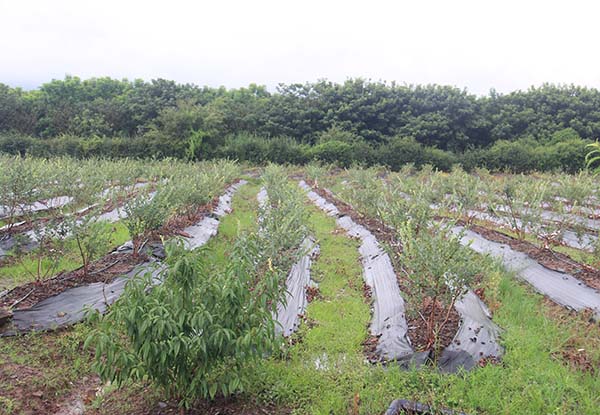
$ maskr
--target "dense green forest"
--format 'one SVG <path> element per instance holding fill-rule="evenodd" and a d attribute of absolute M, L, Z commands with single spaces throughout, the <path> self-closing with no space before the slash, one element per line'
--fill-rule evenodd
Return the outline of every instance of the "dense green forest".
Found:
<path fill-rule="evenodd" d="M 584 166 L 585 145 L 600 136 L 600 91 L 584 87 L 546 84 L 538 88 L 504 94 L 493 91 L 483 98 L 454 87 L 433 85 L 417 86 L 352 79 L 340 84 L 327 81 L 302 84 L 280 85 L 274 93 L 258 85 L 235 89 L 201 87 L 160 79 L 148 82 L 98 78 L 86 80 L 68 76 L 63 80 L 52 80 L 32 92 L 0 84 L 0 152 L 41 156 L 67 154 L 78 157 L 100 156 L 115 157 L 175 157 L 193 159 L 227 157 L 259 163 L 267 161 L 300 163 L 316 160 L 347 166 L 354 163 L 381 164 L 397 169 L 405 163 L 430 164 L 441 169 L 448 169 L 457 162 L 469 169 L 479 166 L 517 171 L 562 169 L 575 172 Z"/>

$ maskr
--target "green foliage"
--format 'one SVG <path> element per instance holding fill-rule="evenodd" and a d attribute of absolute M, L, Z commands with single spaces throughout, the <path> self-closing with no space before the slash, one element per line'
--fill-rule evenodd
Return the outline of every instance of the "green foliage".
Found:
<path fill-rule="evenodd" d="M 186 158 L 188 161 L 192 161 L 200 159 L 200 154 L 199 154 L 205 133 L 201 131 L 194 131 L 189 135 L 188 140 L 188 147 L 186 153 Z"/>
<path fill-rule="evenodd" d="M 312 181 L 315 187 L 319 188 L 319 182 L 327 173 L 327 168 L 318 162 L 311 162 L 304 166 L 304 168 L 307 178 Z"/>
<path fill-rule="evenodd" d="M 512 180 L 505 180 L 499 192 L 499 204 L 490 206 L 490 210 L 495 214 L 501 216 L 505 215 L 508 219 L 511 227 L 522 241 L 525 237 L 527 232 L 532 232 L 535 234 L 541 234 L 543 230 L 543 222 L 542 218 L 543 202 L 546 198 L 548 187 L 548 183 L 544 181 L 532 181 L 527 177 L 521 175 Z"/>
<path fill-rule="evenodd" d="M 354 152 L 353 147 L 350 143 L 334 140 L 329 140 L 316 145 L 310 149 L 311 157 L 314 159 L 324 163 L 336 163 L 343 167 L 349 167 L 352 163 L 354 159 Z"/>
<path fill-rule="evenodd" d="M 502 95 L 492 90 L 488 96 L 478 97 L 458 88 L 436 85 L 419 86 L 351 79 L 339 84 L 325 81 L 303 84 L 280 85 L 276 93 L 270 93 L 262 86 L 233 89 L 201 87 L 160 79 L 148 82 L 95 78 L 84 80 L 69 75 L 63 80 L 54 80 L 31 92 L 0 84 L 0 151 L 12 154 L 44 156 L 53 155 L 127 157 L 173 157 L 190 159 L 225 157 L 257 163 L 275 162 L 300 164 L 314 159 L 347 167 L 353 164 L 386 164 L 396 171 L 407 161 L 419 165 L 430 164 L 447 172 L 458 161 L 468 170 L 482 165 L 493 170 L 506 169 L 516 172 L 563 169 L 573 173 L 583 167 L 583 146 L 600 135 L 600 92 L 596 89 L 545 84 L 541 87 Z M 195 135 L 199 130 L 206 134 L 200 143 Z"/>
<path fill-rule="evenodd" d="M 88 215 L 79 220 L 71 220 L 72 222 L 68 228 L 70 231 L 70 236 L 75 240 L 82 263 L 85 275 L 88 275 L 90 262 L 104 252 L 111 239 L 111 232 L 104 222 L 95 220 L 94 215 Z"/>
<path fill-rule="evenodd" d="M 594 174 L 598 174 L 600 171 L 600 166 L 597 165 L 600 160 L 600 144 L 597 140 L 595 143 L 588 144 L 587 146 L 589 150 L 585 157 L 586 167 L 594 172 Z"/>
<path fill-rule="evenodd" d="M 170 210 L 171 206 L 169 201 L 170 197 L 170 192 L 164 188 L 155 194 L 149 194 L 147 193 L 139 195 L 126 202 L 123 208 L 127 216 L 123 221 L 129 232 L 133 245 L 133 255 L 137 257 L 145 239 L 149 237 L 150 233 L 159 229 L 167 220 L 171 212 Z"/>
<path fill-rule="evenodd" d="M 452 211 L 456 214 L 458 219 L 465 219 L 469 226 L 473 220 L 473 211 L 478 209 L 485 203 L 488 198 L 487 184 L 476 176 L 467 173 L 460 168 L 454 168 L 448 178 L 448 184 L 450 188 L 450 200 Z"/>
<path fill-rule="evenodd" d="M 94 313 L 92 319 L 98 325 L 86 342 L 86 347 L 95 346 L 96 367 L 103 379 L 122 385 L 131 380 L 149 379 L 163 390 L 166 397 L 177 399 L 182 406 L 188 407 L 198 398 L 213 398 L 218 394 L 225 396 L 246 389 L 248 376 L 254 364 L 275 347 L 275 324 L 272 319 L 275 306 L 282 297 L 282 292 L 279 288 L 279 273 L 271 267 L 257 269 L 260 247 L 254 236 L 240 238 L 232 249 L 231 259 L 223 269 L 211 269 L 204 250 L 189 252 L 176 243 L 167 244 L 167 267 L 159 271 L 160 284 L 156 285 L 151 274 L 135 279 L 128 284 L 124 294 L 105 316 Z"/>
<path fill-rule="evenodd" d="M 23 208 L 44 197 L 40 192 L 40 188 L 43 181 L 43 163 L 37 163 L 31 159 L 22 159 L 14 157 L 5 157 L 0 164 L 0 198 L 1 216 L 6 223 L 8 232 L 10 232 L 14 224 L 23 213 Z"/>
<path fill-rule="evenodd" d="M 348 171 L 347 187 L 345 185 L 340 194 L 347 200 L 349 200 L 354 207 L 372 217 L 383 220 L 383 208 L 385 197 L 383 190 L 384 186 L 382 181 L 376 169 L 365 169 L 355 168 Z"/>
<path fill-rule="evenodd" d="M 307 233 L 307 211 L 304 201 L 305 196 L 297 185 L 289 181 L 287 175 L 282 167 L 275 165 L 269 165 L 265 169 L 261 179 L 268 195 L 268 201 L 266 206 L 260 210 L 261 226 L 261 234 L 264 239 L 265 253 L 275 263 L 286 269 L 290 267 L 296 258 L 297 250 Z"/>

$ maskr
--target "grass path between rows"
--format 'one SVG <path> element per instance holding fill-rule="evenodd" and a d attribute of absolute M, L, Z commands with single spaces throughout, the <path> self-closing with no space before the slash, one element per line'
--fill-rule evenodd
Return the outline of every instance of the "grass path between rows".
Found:
<path fill-rule="evenodd" d="M 488 259 L 480 260 L 488 269 L 484 282 L 489 300 L 499 304 L 493 319 L 505 329 L 502 337 L 506 352 L 502 365 L 480 368 L 468 374 L 442 375 L 432 370 L 402 371 L 391 365 L 388 369 L 364 362 L 361 344 L 366 337 L 371 311 L 362 294 L 362 277 L 358 251 L 359 242 L 349 238 L 335 224 L 334 219 L 311 207 L 310 226 L 321 247 L 321 255 L 313 264 L 312 272 L 319 285 L 322 297 L 310 303 L 307 310 L 308 324 L 303 324 L 298 335 L 299 342 L 261 363 L 256 369 L 252 384 L 242 399 L 290 408 L 297 414 L 379 414 L 396 398 L 411 399 L 461 410 L 473 414 L 600 414 L 600 379 L 598 375 L 586 374 L 570 368 L 554 355 L 567 344 L 599 352 L 600 326 L 586 323 L 583 317 L 560 312 L 497 266 L 490 268 Z M 23 413 L 24 408 L 39 408 L 30 413 L 43 413 L 43 399 L 61 403 L 85 383 L 97 382 L 90 369 L 91 357 L 81 346 L 89 330 L 85 324 L 58 333 L 30 335 L 0 340 L 0 413 Z M 233 212 L 221 221 L 218 235 L 209 241 L 208 252 L 215 264 L 227 260 L 228 250 L 240 230 L 256 229 L 256 196 L 259 186 L 255 180 L 239 189 L 234 197 Z M 147 385 L 133 384 L 118 391 L 109 389 L 102 398 L 92 398 L 86 414 L 140 414 L 156 408 L 161 397 Z"/>
<path fill-rule="evenodd" d="M 597 375 L 577 371 L 566 366 L 555 354 L 567 343 L 572 342 L 575 346 L 593 348 L 596 359 L 600 350 L 598 326 L 586 322 L 583 318 L 562 313 L 545 304 L 542 297 L 533 293 L 488 259 L 481 257 L 481 264 L 488 271 L 483 284 L 495 288 L 488 291 L 491 300 L 499 305 L 493 319 L 505 329 L 502 338 L 507 352 L 501 365 L 489 365 L 469 373 L 442 375 L 431 369 L 404 372 L 392 364 L 386 368 L 365 363 L 361 344 L 366 338 L 371 311 L 362 294 L 362 280 L 357 241 L 349 238 L 335 225 L 335 221 L 314 207 L 310 220 L 310 225 L 321 246 L 321 255 L 313 266 L 313 274 L 318 281 L 323 298 L 312 302 L 306 311 L 310 325 L 303 325 L 299 334 L 301 341 L 290 348 L 284 358 L 276 357 L 269 360 L 257 370 L 253 393 L 262 399 L 293 407 L 300 414 L 381 414 L 393 399 L 400 398 L 416 400 L 437 406 L 463 410 L 468 413 L 511 414 L 600 414 L 600 380 Z"/>

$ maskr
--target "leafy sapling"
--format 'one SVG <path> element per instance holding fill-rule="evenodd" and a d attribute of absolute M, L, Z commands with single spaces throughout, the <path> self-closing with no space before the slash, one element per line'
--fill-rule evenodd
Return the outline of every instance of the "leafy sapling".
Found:
<path fill-rule="evenodd" d="M 167 264 L 153 276 L 149 273 L 135 278 L 128 284 L 123 295 L 104 316 L 93 312 L 90 318 L 97 325 L 85 343 L 86 347 L 95 347 L 95 368 L 104 380 L 109 380 L 119 386 L 131 380 L 149 380 L 162 391 L 166 399 L 175 399 L 179 404 L 182 412 L 200 398 L 212 399 L 219 395 L 226 396 L 245 389 L 251 372 L 255 364 L 278 345 L 273 315 L 285 292 L 279 288 L 280 272 L 262 261 L 260 246 L 255 235 L 241 235 L 233 248 L 230 260 L 222 267 L 216 267 L 208 262 L 205 249 L 186 251 L 181 240 L 166 244 Z"/>
<path fill-rule="evenodd" d="M 133 246 L 133 256 L 137 258 L 143 245 L 153 231 L 158 230 L 168 219 L 170 212 L 169 198 L 170 194 L 167 188 L 163 188 L 154 193 L 146 193 L 136 196 L 124 205 L 124 211 L 127 215 L 123 221 L 129 232 Z"/>
<path fill-rule="evenodd" d="M 466 291 L 468 286 L 472 286 L 478 271 L 475 261 L 470 260 L 472 253 L 460 244 L 460 237 L 453 234 L 451 230 L 451 225 L 438 223 L 425 230 L 421 229 L 417 232 L 413 223 L 409 219 L 398 231 L 403 244 L 403 248 L 399 255 L 400 262 L 410 276 L 409 290 L 411 303 L 422 305 L 421 309 L 415 309 L 414 313 L 426 323 L 426 350 L 432 349 L 436 357 L 441 348 L 440 335 L 445 327 L 449 322 L 449 318 L 456 302 Z"/>

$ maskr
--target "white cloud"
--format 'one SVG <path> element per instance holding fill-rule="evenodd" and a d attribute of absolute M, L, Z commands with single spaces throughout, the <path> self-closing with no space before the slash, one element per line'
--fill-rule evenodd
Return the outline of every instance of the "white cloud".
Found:
<path fill-rule="evenodd" d="M 500 91 L 521 89 L 544 82 L 569 83 L 600 87 L 600 56 L 597 52 L 596 21 L 600 7 L 589 1 L 552 2 L 546 1 L 346 1 L 316 0 L 298 1 L 132 1 L 0 0 L 0 82 L 29 87 L 69 74 L 85 77 L 105 76 L 149 79 L 159 77 L 203 85 L 237 87 L 253 82 L 273 87 L 279 83 L 315 81 L 321 77 L 340 82 L 349 77 L 361 77 L 408 83 L 435 83 L 456 85 L 477 93 L 485 93 L 493 87 Z"/>

